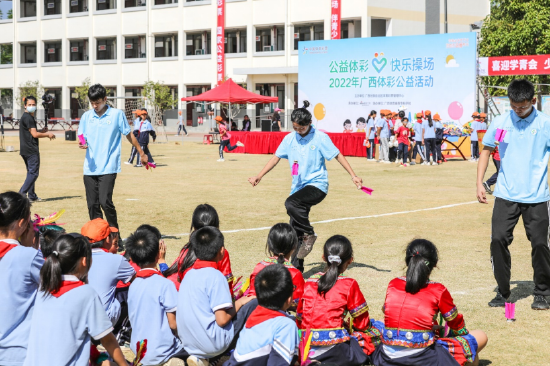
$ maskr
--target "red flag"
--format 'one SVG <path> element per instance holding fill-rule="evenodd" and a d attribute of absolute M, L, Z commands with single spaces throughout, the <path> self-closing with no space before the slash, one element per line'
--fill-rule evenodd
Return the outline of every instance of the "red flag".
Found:
<path fill-rule="evenodd" d="M 341 0 L 331 0 L 331 39 L 340 39 L 341 37 Z"/>
<path fill-rule="evenodd" d="M 217 0 L 217 20 L 216 37 L 214 38 L 216 41 L 216 63 L 217 85 L 221 85 L 224 81 L 225 73 L 225 0 Z"/>

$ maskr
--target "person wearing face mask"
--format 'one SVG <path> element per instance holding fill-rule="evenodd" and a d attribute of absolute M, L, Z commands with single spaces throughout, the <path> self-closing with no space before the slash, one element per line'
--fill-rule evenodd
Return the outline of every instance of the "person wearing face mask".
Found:
<path fill-rule="evenodd" d="M 520 217 L 532 247 L 531 251 L 534 288 L 534 300 L 531 306 L 532 310 L 549 310 L 550 306 L 546 298 L 550 295 L 550 248 L 548 244 L 549 212 L 550 196 L 548 182 L 548 164 L 550 156 L 550 117 L 534 108 L 536 104 L 535 90 L 533 84 L 525 79 L 516 79 L 509 84 L 508 89 L 511 111 L 496 117 L 489 127 L 483 139 L 484 147 L 480 155 L 477 172 L 477 197 L 479 202 L 487 205 L 486 192 L 483 181 L 491 152 L 498 146 L 501 163 L 494 193 L 495 199 L 492 214 L 490 251 L 493 271 L 498 287 L 497 295 L 487 304 L 492 307 L 504 307 L 510 296 L 511 258 L 509 247 L 512 244 L 514 229 Z"/>
<path fill-rule="evenodd" d="M 335 146 L 327 134 L 316 129 L 312 125 L 312 114 L 306 109 L 309 105 L 309 101 L 304 101 L 304 107 L 295 109 L 292 113 L 291 118 L 295 132 L 287 135 L 280 144 L 275 154 L 257 176 L 247 179 L 254 187 L 258 185 L 263 177 L 276 166 L 281 159 L 287 159 L 293 172 L 292 179 L 291 195 L 285 200 L 285 206 L 290 219 L 290 224 L 298 234 L 299 244 L 291 259 L 292 265 L 302 272 L 304 271 L 304 259 L 311 251 L 317 237 L 309 220 L 309 214 L 311 207 L 322 202 L 328 193 L 328 174 L 325 164 L 325 160 L 331 160 L 335 158 L 350 175 L 352 182 L 356 185 L 357 189 L 361 189 L 363 183 L 361 178 L 357 176 L 344 156 Z"/>
<path fill-rule="evenodd" d="M 43 138 L 55 139 L 55 135 L 50 132 L 44 132 L 46 128 L 38 133 L 36 123 L 35 114 L 37 107 L 36 97 L 32 96 L 27 96 L 24 100 L 25 111 L 20 120 L 19 136 L 20 138 L 20 154 L 25 163 L 27 171 L 27 175 L 24 183 L 18 192 L 27 198 L 32 202 L 42 201 L 37 195 L 35 191 L 35 184 L 39 176 L 40 162 L 39 146 L 38 139 Z"/>
<path fill-rule="evenodd" d="M 88 97 L 93 108 L 82 115 L 77 135 L 82 135 L 87 142 L 83 146 L 79 141 L 79 147 L 86 150 L 86 157 L 84 163 L 84 183 L 90 220 L 103 217 L 103 211 L 110 227 L 118 228 L 117 212 L 112 199 L 115 182 L 117 175 L 121 170 L 121 135 L 125 135 L 127 139 L 135 148 L 141 158 L 142 165 L 147 166 L 148 159 L 131 130 L 123 111 L 107 106 L 106 90 L 102 85 L 96 84 L 89 87 Z"/>

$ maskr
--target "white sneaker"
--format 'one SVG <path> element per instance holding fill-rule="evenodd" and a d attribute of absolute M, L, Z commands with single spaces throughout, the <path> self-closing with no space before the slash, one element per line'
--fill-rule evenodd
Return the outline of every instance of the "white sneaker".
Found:
<path fill-rule="evenodd" d="M 132 165 L 133 164 L 127 161 L 125 161 L 124 164 L 128 165 Z"/>
<path fill-rule="evenodd" d="M 388 160 L 385 160 L 381 162 L 388 164 L 390 164 L 392 163 Z"/>
<path fill-rule="evenodd" d="M 424 162 L 420 165 L 429 165 L 429 163 L 425 161 L 426 162 Z"/>
<path fill-rule="evenodd" d="M 187 360 L 187 365 L 190 366 L 209 366 L 209 361 L 206 359 L 199 358 L 195 356 L 190 356 Z"/>
<path fill-rule="evenodd" d="M 245 145 L 241 142 L 239 141 L 235 144 L 240 147 L 244 147 Z"/>
<path fill-rule="evenodd" d="M 176 358 L 172 358 L 167 362 L 162 365 L 163 366 L 185 366 L 185 362 L 183 360 Z"/>
<path fill-rule="evenodd" d="M 220 162 L 224 162 L 224 159 L 221 159 L 221 158 L 216 161 Z"/>
<path fill-rule="evenodd" d="M 438 163 L 433 161 L 432 161 L 431 165 L 433 166 L 438 165 Z"/>

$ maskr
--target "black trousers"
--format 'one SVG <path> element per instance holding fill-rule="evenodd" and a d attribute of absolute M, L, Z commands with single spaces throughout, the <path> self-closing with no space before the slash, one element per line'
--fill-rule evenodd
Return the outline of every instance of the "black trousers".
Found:
<path fill-rule="evenodd" d="M 550 296 L 550 248 L 548 243 L 549 225 L 549 202 L 530 204 L 519 203 L 505 200 L 497 197 L 493 208 L 491 240 L 491 258 L 494 275 L 498 285 L 500 293 L 507 299 L 510 295 L 511 259 L 509 247 L 513 240 L 513 231 L 521 215 L 527 236 L 532 248 L 531 254 L 533 271 L 534 271 L 533 280 L 535 284 L 534 295 Z"/>
<path fill-rule="evenodd" d="M 309 221 L 309 214 L 311 207 L 318 204 L 323 201 L 327 194 L 316 187 L 308 185 L 288 197 L 285 202 L 285 206 L 290 219 L 290 224 L 295 230 L 299 237 L 305 234 L 313 234 L 314 230 Z"/>
<path fill-rule="evenodd" d="M 221 159 L 224 159 L 223 152 L 225 147 L 227 147 L 227 151 L 231 151 L 237 148 L 239 146 L 231 146 L 230 144 L 230 140 L 228 139 L 226 140 L 222 140 L 219 147 L 219 154 Z"/>
<path fill-rule="evenodd" d="M 92 176 L 84 175 L 84 182 L 86 193 L 86 197 L 90 220 L 97 218 L 103 218 L 102 209 L 105 214 L 105 217 L 110 226 L 118 228 L 118 225 L 116 209 L 112 200 L 113 192 L 117 175 L 118 174 L 108 174 L 104 175 Z"/>
<path fill-rule="evenodd" d="M 417 154 L 419 154 L 422 159 L 425 160 L 424 154 L 422 150 L 422 146 L 423 146 L 421 141 L 415 141 L 415 145 L 413 149 L 413 152 L 412 161 L 415 161 L 416 159 Z"/>
<path fill-rule="evenodd" d="M 374 139 L 368 139 L 368 140 L 370 143 L 370 147 L 368 147 L 366 148 L 367 152 L 367 159 L 373 159 L 373 153 L 376 145 L 374 143 Z"/>
<path fill-rule="evenodd" d="M 496 172 L 485 182 L 490 186 L 492 186 L 496 184 L 498 176 L 499 170 L 500 172 L 500 160 L 495 160 L 493 157 L 493 162 L 496 168 Z"/>
<path fill-rule="evenodd" d="M 424 139 L 426 148 L 425 153 L 426 159 L 425 159 L 428 163 L 430 160 L 430 152 L 432 155 L 433 161 L 437 161 L 437 154 L 436 147 L 435 138 L 426 138 Z"/>
<path fill-rule="evenodd" d="M 471 150 L 472 158 L 474 159 L 478 159 L 479 157 L 479 146 L 478 141 L 471 141 Z"/>
<path fill-rule="evenodd" d="M 437 160 L 440 161 L 444 160 L 443 159 L 442 154 L 442 140 L 437 140 L 437 138 L 435 142 L 436 146 Z"/>
<path fill-rule="evenodd" d="M 187 131 L 184 125 L 182 124 L 180 125 L 178 125 L 177 135 L 179 135 L 181 130 L 183 130 L 183 131 L 187 136 Z"/>
<path fill-rule="evenodd" d="M 130 157 L 128 161 L 129 163 L 133 163 L 135 156 L 136 158 L 137 153 L 137 149 L 133 146 L 132 145 L 131 153 Z"/>
<path fill-rule="evenodd" d="M 39 176 L 40 162 L 40 154 L 33 154 L 31 155 L 21 155 L 24 161 L 26 166 L 27 172 L 26 178 L 19 192 L 21 194 L 24 196 L 28 196 L 29 200 L 33 200 L 37 198 L 35 191 L 35 184 Z"/>
<path fill-rule="evenodd" d="M 398 159 L 403 159 L 403 163 L 407 163 L 408 153 L 408 145 L 404 143 L 399 143 L 398 148 Z"/>
<path fill-rule="evenodd" d="M 154 161 L 149 149 L 148 150 L 148 145 L 141 145 L 141 148 L 148 158 L 148 162 L 153 163 L 154 163 Z M 141 165 L 141 156 L 139 155 L 137 155 L 137 161 L 136 165 Z"/>

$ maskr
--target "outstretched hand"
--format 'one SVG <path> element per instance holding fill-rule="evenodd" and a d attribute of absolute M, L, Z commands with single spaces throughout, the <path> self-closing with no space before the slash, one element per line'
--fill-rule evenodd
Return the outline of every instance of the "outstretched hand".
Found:
<path fill-rule="evenodd" d="M 260 183 L 261 179 L 260 177 L 256 176 L 257 177 L 252 177 L 248 178 L 249 183 L 254 187 L 258 185 Z"/>
<path fill-rule="evenodd" d="M 363 182 L 361 178 L 357 176 L 353 178 L 352 179 L 353 183 L 357 186 L 357 189 L 361 189 L 363 185 Z"/>

